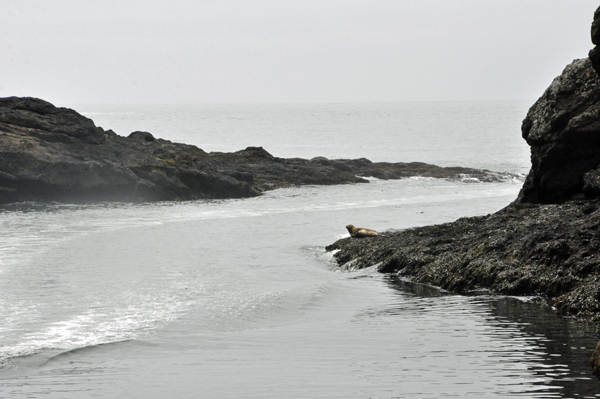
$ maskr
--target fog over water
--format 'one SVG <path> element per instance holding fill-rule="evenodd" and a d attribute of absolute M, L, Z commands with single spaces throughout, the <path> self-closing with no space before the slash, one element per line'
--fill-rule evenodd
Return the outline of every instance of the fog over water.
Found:
<path fill-rule="evenodd" d="M 572 59 L 585 57 L 592 46 L 589 32 L 597 0 L 488 0 L 375 0 L 371 1 L 343 0 L 281 2 L 273 0 L 172 1 L 112 0 L 99 2 L 22 0 L 3 2 L 0 17 L 0 77 L 0 96 L 32 96 L 70 107 L 80 103 L 251 103 L 513 100 L 534 100 Z"/>

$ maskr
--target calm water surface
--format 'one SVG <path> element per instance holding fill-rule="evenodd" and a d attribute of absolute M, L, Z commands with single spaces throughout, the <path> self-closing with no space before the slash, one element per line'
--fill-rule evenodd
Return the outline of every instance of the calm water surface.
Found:
<path fill-rule="evenodd" d="M 349 223 L 385 230 L 453 221 L 459 217 L 492 213 L 514 200 L 522 183 L 521 179 L 491 184 L 418 178 L 342 186 L 293 188 L 270 192 L 256 199 L 135 204 L 64 205 L 18 204 L 0 211 L 0 320 L 0 397 L 63 398 L 114 397 L 150 398 L 177 397 L 333 398 L 562 397 L 595 397 L 600 390 L 600 382 L 591 376 L 587 362 L 599 336 L 592 326 L 557 317 L 552 310 L 520 299 L 489 296 L 460 296 L 378 274 L 373 269 L 340 273 L 323 247 L 346 235 L 344 226 Z M 377 150 L 373 140 L 355 139 L 331 133 L 332 139 L 352 149 L 343 157 L 355 157 L 359 144 L 373 150 L 373 160 L 393 159 L 393 149 Z M 481 163 L 496 171 L 502 163 L 495 161 L 496 148 L 474 153 L 466 143 L 456 164 Z M 291 124 L 288 107 L 278 110 L 264 106 L 299 132 L 310 128 L 300 116 Z M 519 146 L 511 153 L 505 170 L 518 171 L 524 167 Z M 139 120 L 159 128 L 169 124 L 145 108 L 137 111 L 153 115 Z M 184 110 L 170 115 L 173 125 L 192 127 L 201 117 L 182 122 Z M 306 146 L 314 156 L 330 154 L 308 135 Z M 503 103 L 497 109 L 490 105 L 483 120 L 493 119 L 512 106 Z M 247 145 L 261 145 L 282 157 L 283 145 L 272 150 L 258 139 Z M 420 127 L 425 136 L 429 125 L 442 126 L 444 121 L 429 121 Z M 427 152 L 444 157 L 443 143 Z M 111 118 L 126 120 L 126 115 L 113 111 Z M 288 151 L 303 157 L 302 149 L 290 147 Z M 440 142 L 454 133 L 438 132 Z M 406 137 L 405 147 L 420 148 Z M 510 130 L 507 121 L 494 132 Z M 321 128 L 335 132 L 336 122 Z M 267 129 L 264 142 L 277 133 Z M 197 146 L 209 139 L 196 136 Z M 302 106 L 296 114 L 304 115 L 308 106 Z M 269 115 L 263 123 L 268 126 L 274 123 Z M 379 113 L 392 112 L 387 104 Z M 424 154 L 414 151 L 415 161 Z M 234 107 L 230 118 L 240 110 Z"/>
<path fill-rule="evenodd" d="M 122 136 L 137 130 L 151 131 L 155 136 L 178 142 L 193 144 L 207 151 L 237 151 L 248 146 L 262 146 L 275 156 L 311 158 L 318 156 L 333 158 L 356 158 L 365 157 L 373 161 L 404 162 L 420 161 L 443 166 L 462 166 L 512 172 L 528 173 L 529 167 L 529 148 L 521 137 L 520 126 L 530 104 L 522 102 L 408 102 L 404 103 L 343 104 L 281 104 L 116 106 L 82 105 L 76 108 L 105 129 L 111 128 Z"/>

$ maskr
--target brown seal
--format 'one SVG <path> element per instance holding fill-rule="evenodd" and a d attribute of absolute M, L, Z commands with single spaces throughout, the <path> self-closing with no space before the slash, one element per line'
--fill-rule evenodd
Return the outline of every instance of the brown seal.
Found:
<path fill-rule="evenodd" d="M 378 236 L 379 234 L 377 231 L 365 228 L 357 227 L 352 226 L 354 225 L 347 225 L 346 227 L 352 237 L 358 238 L 371 237 Z"/>

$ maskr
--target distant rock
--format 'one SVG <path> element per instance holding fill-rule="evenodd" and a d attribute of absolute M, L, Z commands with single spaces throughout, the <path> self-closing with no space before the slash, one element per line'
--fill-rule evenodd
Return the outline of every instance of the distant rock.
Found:
<path fill-rule="evenodd" d="M 255 196 L 260 193 L 248 184 L 211 170 L 202 161 L 209 156 L 198 147 L 157 140 L 148 132 L 134 132 L 127 138 L 95 126 L 93 121 L 70 109 L 58 108 L 38 98 L 0 98 L 0 203 L 28 201 L 88 202 L 101 201 L 154 201 L 161 200 Z"/>
<path fill-rule="evenodd" d="M 131 133 L 128 137 L 128 138 L 148 143 L 156 140 L 152 134 L 148 132 L 138 131 L 136 131 Z"/>
<path fill-rule="evenodd" d="M 10 97 L 0 99 L 0 204 L 25 201 L 88 202 L 101 201 L 133 201 L 189 200 L 208 198 L 236 198 L 256 196 L 267 190 L 291 186 L 360 183 L 369 183 L 363 177 L 375 177 L 383 179 L 397 179 L 410 176 L 422 176 L 459 179 L 467 176 L 484 181 L 498 181 L 512 176 L 465 168 L 445 168 L 419 163 L 374 163 L 368 160 L 286 159 L 275 157 L 261 147 L 251 147 L 232 153 L 207 153 L 196 146 L 176 143 L 154 137 L 150 132 L 135 131 L 126 138 L 96 126 L 93 121 L 70 109 L 57 107 L 41 99 Z"/>
<path fill-rule="evenodd" d="M 5 129 L 14 126 L 31 129 L 30 133 L 48 141 L 70 143 L 74 138 L 89 144 L 102 144 L 105 140 L 104 130 L 96 127 L 92 120 L 85 117 L 70 109 L 60 108 L 40 99 L 30 98 L 9 97 L 0 99 L 0 120 L 3 124 Z"/>

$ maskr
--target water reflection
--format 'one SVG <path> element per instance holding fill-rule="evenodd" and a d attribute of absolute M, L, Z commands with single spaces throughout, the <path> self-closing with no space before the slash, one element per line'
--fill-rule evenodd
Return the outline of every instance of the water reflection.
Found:
<path fill-rule="evenodd" d="M 591 374 L 589 359 L 598 341 L 598 329 L 594 325 L 559 316 L 551 308 L 512 297 L 494 296 L 490 295 L 466 296 L 453 295 L 437 288 L 404 280 L 396 276 L 386 276 L 385 280 L 395 293 L 404 299 L 385 311 L 397 316 L 402 313 L 402 305 L 409 297 L 422 303 L 423 310 L 431 312 L 439 307 L 434 298 L 446 297 L 457 302 L 457 309 L 469 309 L 485 319 L 488 326 L 487 334 L 504 340 L 508 339 L 514 343 L 511 354 L 501 350 L 496 355 L 499 362 L 513 361 L 525 366 L 536 378 L 528 379 L 534 388 L 522 393 L 538 397 L 600 397 L 600 381 Z M 493 352 L 499 348 L 490 348 Z"/>

